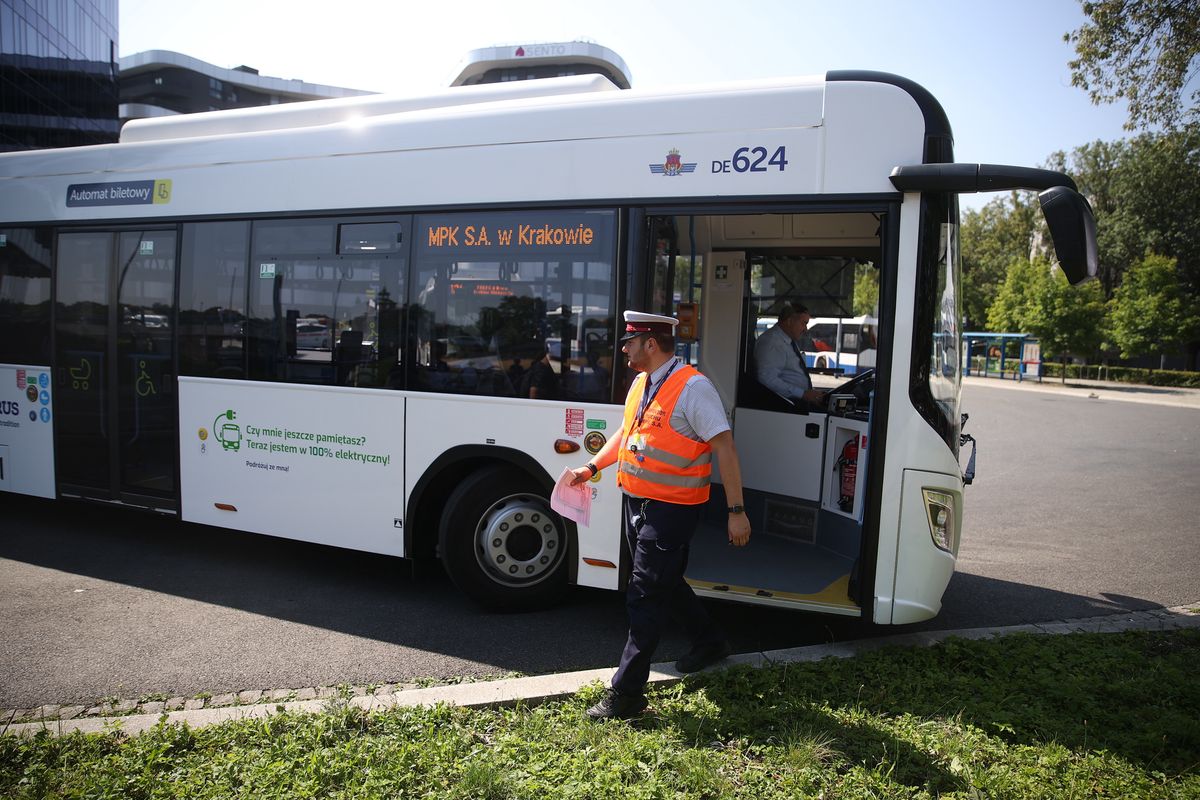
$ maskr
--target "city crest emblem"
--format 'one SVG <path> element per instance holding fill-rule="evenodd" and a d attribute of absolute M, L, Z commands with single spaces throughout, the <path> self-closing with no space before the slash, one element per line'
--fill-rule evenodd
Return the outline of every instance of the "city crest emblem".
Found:
<path fill-rule="evenodd" d="M 680 153 L 676 148 L 672 148 L 667 155 L 663 163 L 648 165 L 652 174 L 659 174 L 670 177 L 677 176 L 681 174 L 694 172 L 696 166 L 696 162 L 683 162 Z"/>

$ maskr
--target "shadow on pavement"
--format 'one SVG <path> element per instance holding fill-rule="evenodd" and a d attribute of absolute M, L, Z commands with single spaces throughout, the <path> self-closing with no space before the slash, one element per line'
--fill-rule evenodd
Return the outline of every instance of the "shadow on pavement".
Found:
<path fill-rule="evenodd" d="M 485 657 L 505 669 L 531 674 L 606 666 L 615 663 L 625 636 L 623 601 L 619 593 L 587 589 L 571 590 L 560 607 L 522 614 L 489 613 L 462 596 L 437 565 L 195 525 L 132 510 L 8 495 L 0 551 L 1 558 L 361 637 L 469 659 Z M 760 651 L 861 638 L 884 633 L 1020 624 L 1161 607 L 1148 601 L 1114 595 L 1102 600 L 961 573 L 953 577 L 940 616 L 917 625 L 873 627 L 856 619 L 713 601 L 709 604 L 715 620 L 729 633 L 736 652 Z M 668 637 L 657 655 L 664 659 L 687 644 Z"/>

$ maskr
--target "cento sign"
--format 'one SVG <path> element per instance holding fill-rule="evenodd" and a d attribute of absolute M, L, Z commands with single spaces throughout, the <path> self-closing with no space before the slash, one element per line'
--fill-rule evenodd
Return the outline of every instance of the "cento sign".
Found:
<path fill-rule="evenodd" d="M 567 55 L 568 51 L 567 47 L 562 44 L 556 44 L 552 45 L 541 45 L 521 46 L 517 47 L 514 53 L 516 57 L 535 57 L 558 56 Z"/>

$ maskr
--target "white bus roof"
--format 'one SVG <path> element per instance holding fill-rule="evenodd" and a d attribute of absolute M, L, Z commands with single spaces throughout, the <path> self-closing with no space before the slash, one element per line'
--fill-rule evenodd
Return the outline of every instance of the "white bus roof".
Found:
<path fill-rule="evenodd" d="M 0 155 L 0 223 L 331 211 L 525 202 L 624 202 L 647 199 L 844 194 L 896 194 L 888 178 L 894 165 L 923 163 L 930 118 L 946 128 L 934 133 L 950 139 L 940 108 L 925 92 L 902 79 L 870 73 L 833 73 L 822 76 L 665 89 L 608 91 L 592 77 L 458 88 L 416 98 L 378 96 L 320 101 L 238 115 L 196 115 L 196 119 L 163 120 L 157 140 Z"/>
<path fill-rule="evenodd" d="M 455 88 L 419 95 L 374 95 L 309 101 L 154 118 L 132 120 L 121 127 L 120 142 L 128 143 L 269 131 L 278 131 L 349 122 L 359 123 L 367 118 L 421 110 L 521 98 L 619 90 L 606 78 L 596 74 Z"/>

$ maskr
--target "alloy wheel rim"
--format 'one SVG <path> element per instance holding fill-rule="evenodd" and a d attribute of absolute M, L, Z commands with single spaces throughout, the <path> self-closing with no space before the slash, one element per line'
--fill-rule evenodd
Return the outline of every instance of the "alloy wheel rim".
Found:
<path fill-rule="evenodd" d="M 526 587 L 539 583 L 551 575 L 563 556 L 565 538 L 558 519 L 547 507 L 539 496 L 521 493 L 507 496 L 493 503 L 482 516 L 476 529 L 475 552 L 477 561 L 489 578 L 502 585 Z"/>

